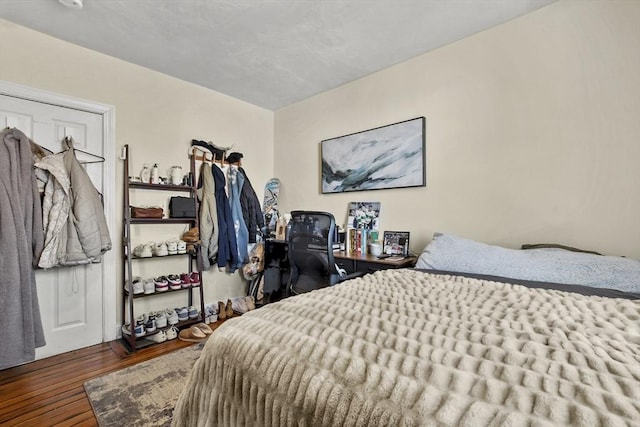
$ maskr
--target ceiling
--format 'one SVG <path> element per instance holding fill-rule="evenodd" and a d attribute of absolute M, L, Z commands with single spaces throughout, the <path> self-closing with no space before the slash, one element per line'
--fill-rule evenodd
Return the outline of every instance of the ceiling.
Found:
<path fill-rule="evenodd" d="M 557 0 L 85 0 L 83 9 L 71 9 L 54 0 L 0 0 L 0 17 L 69 42 L 203 86 L 270 110 L 278 109 L 370 74 L 545 6 Z"/>

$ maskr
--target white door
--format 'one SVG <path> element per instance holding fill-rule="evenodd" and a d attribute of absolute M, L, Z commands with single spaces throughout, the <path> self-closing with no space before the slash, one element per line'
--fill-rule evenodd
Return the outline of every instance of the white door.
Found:
<path fill-rule="evenodd" d="M 36 279 L 39 303 L 47 346 L 36 349 L 36 358 L 38 359 L 99 343 L 103 340 L 103 264 L 89 264 L 80 266 L 55 268 L 36 271 Z M 0 129 L 6 126 L 18 128 L 35 142 L 55 153 L 62 151 L 62 141 L 65 136 L 72 136 L 76 149 L 102 157 L 104 153 L 103 140 L 103 116 L 99 114 L 38 102 L 26 100 L 10 96 L 0 95 Z M 99 192 L 103 193 L 103 175 L 104 162 L 84 164 L 93 183 Z M 95 161 L 97 157 L 75 151 L 80 161 Z M 112 239 L 114 230 L 110 230 Z"/>

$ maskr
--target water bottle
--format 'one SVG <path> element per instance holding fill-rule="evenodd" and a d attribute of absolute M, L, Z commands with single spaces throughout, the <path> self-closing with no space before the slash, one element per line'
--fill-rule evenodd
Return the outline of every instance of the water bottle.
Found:
<path fill-rule="evenodd" d="M 151 183 L 154 184 L 159 184 L 159 172 L 157 163 L 155 163 L 151 171 Z"/>

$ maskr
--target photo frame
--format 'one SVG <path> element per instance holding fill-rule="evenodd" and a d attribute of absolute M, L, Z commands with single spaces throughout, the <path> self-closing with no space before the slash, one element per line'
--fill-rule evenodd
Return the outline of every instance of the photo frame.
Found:
<path fill-rule="evenodd" d="M 413 119 L 321 141 L 321 189 L 323 194 L 357 191 L 426 186 L 425 117 L 419 117 Z"/>
<path fill-rule="evenodd" d="M 347 228 L 364 228 L 370 230 L 379 230 L 379 221 L 381 206 L 381 202 L 350 202 L 349 205 L 347 221 Z"/>
<path fill-rule="evenodd" d="M 385 231 L 383 235 L 383 253 L 387 255 L 398 256 L 408 256 L 410 236 L 410 232 L 404 231 Z"/>

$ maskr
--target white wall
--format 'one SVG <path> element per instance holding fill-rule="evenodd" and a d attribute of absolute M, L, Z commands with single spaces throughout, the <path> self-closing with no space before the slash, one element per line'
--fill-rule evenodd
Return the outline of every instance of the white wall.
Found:
<path fill-rule="evenodd" d="M 216 92 L 58 40 L 0 19 L 0 79 L 116 106 L 116 145 L 130 144 L 132 152 L 132 172 L 138 172 L 143 162 L 187 166 L 186 150 L 193 137 L 231 146 L 245 154 L 244 165 L 261 198 L 261 185 L 273 175 L 282 179 L 281 210 L 322 209 L 331 211 L 343 223 L 349 201 L 382 201 L 381 229 L 408 230 L 412 232 L 412 250 L 420 252 L 434 231 L 446 231 L 487 242 L 516 247 L 523 243 L 556 242 L 640 259 L 640 72 L 640 1 L 613 0 L 609 1 L 561 1 L 520 18 L 435 51 L 273 113 Z M 423 115 L 427 118 L 427 187 L 324 195 L 319 190 L 320 172 L 319 141 Z M 215 271 L 205 274 L 207 302 L 244 293 L 240 278 Z M 143 241 L 180 233 L 159 227 L 153 233 L 133 235 Z M 117 164 L 118 224 L 121 219 L 122 163 Z M 119 266 L 110 285 L 120 295 L 121 270 Z M 120 253 L 121 228 L 112 231 L 114 250 Z M 167 264 L 167 269 L 183 270 L 183 263 Z M 140 274 L 157 274 L 150 263 Z M 166 306 L 183 303 L 166 300 Z"/>
<path fill-rule="evenodd" d="M 421 251 L 435 231 L 445 231 L 481 241 L 518 248 L 523 243 L 555 242 L 640 259 L 640 48 L 640 1 L 561 1 L 520 18 L 275 112 L 275 175 L 282 180 L 280 209 L 319 209 L 333 212 L 339 223 L 344 223 L 349 201 L 381 201 L 381 230 L 410 230 L 413 251 Z M 427 187 L 321 195 L 319 141 L 420 116 L 426 116 Z"/>
<path fill-rule="evenodd" d="M 132 174 L 138 174 L 143 164 L 158 162 L 163 173 L 172 165 L 179 165 L 188 170 L 187 152 L 192 138 L 211 141 L 224 146 L 234 145 L 234 150 L 244 153 L 243 164 L 261 199 L 263 185 L 273 174 L 273 112 L 252 105 L 207 89 L 53 38 L 0 19 L 0 79 L 36 88 L 115 106 L 116 112 L 116 141 L 118 149 L 128 143 L 131 151 Z M 205 273 L 205 301 L 214 302 L 245 293 L 244 283 L 237 274 L 231 275 L 215 271 Z M 144 277 L 186 271 L 186 258 L 136 262 L 140 268 L 138 272 Z M 184 226 L 137 226 L 132 231 L 133 243 L 179 237 Z M 142 302 L 136 307 L 141 311 L 186 305 L 186 298 L 165 296 Z M 132 204 L 163 202 L 169 195 L 158 192 L 141 193 L 137 189 Z M 117 161 L 117 224 L 122 223 L 122 190 L 123 162 Z M 121 239 L 122 227 L 119 225 L 111 234 L 117 259 L 121 260 Z M 120 300 L 122 267 L 120 261 L 110 284 Z"/>

